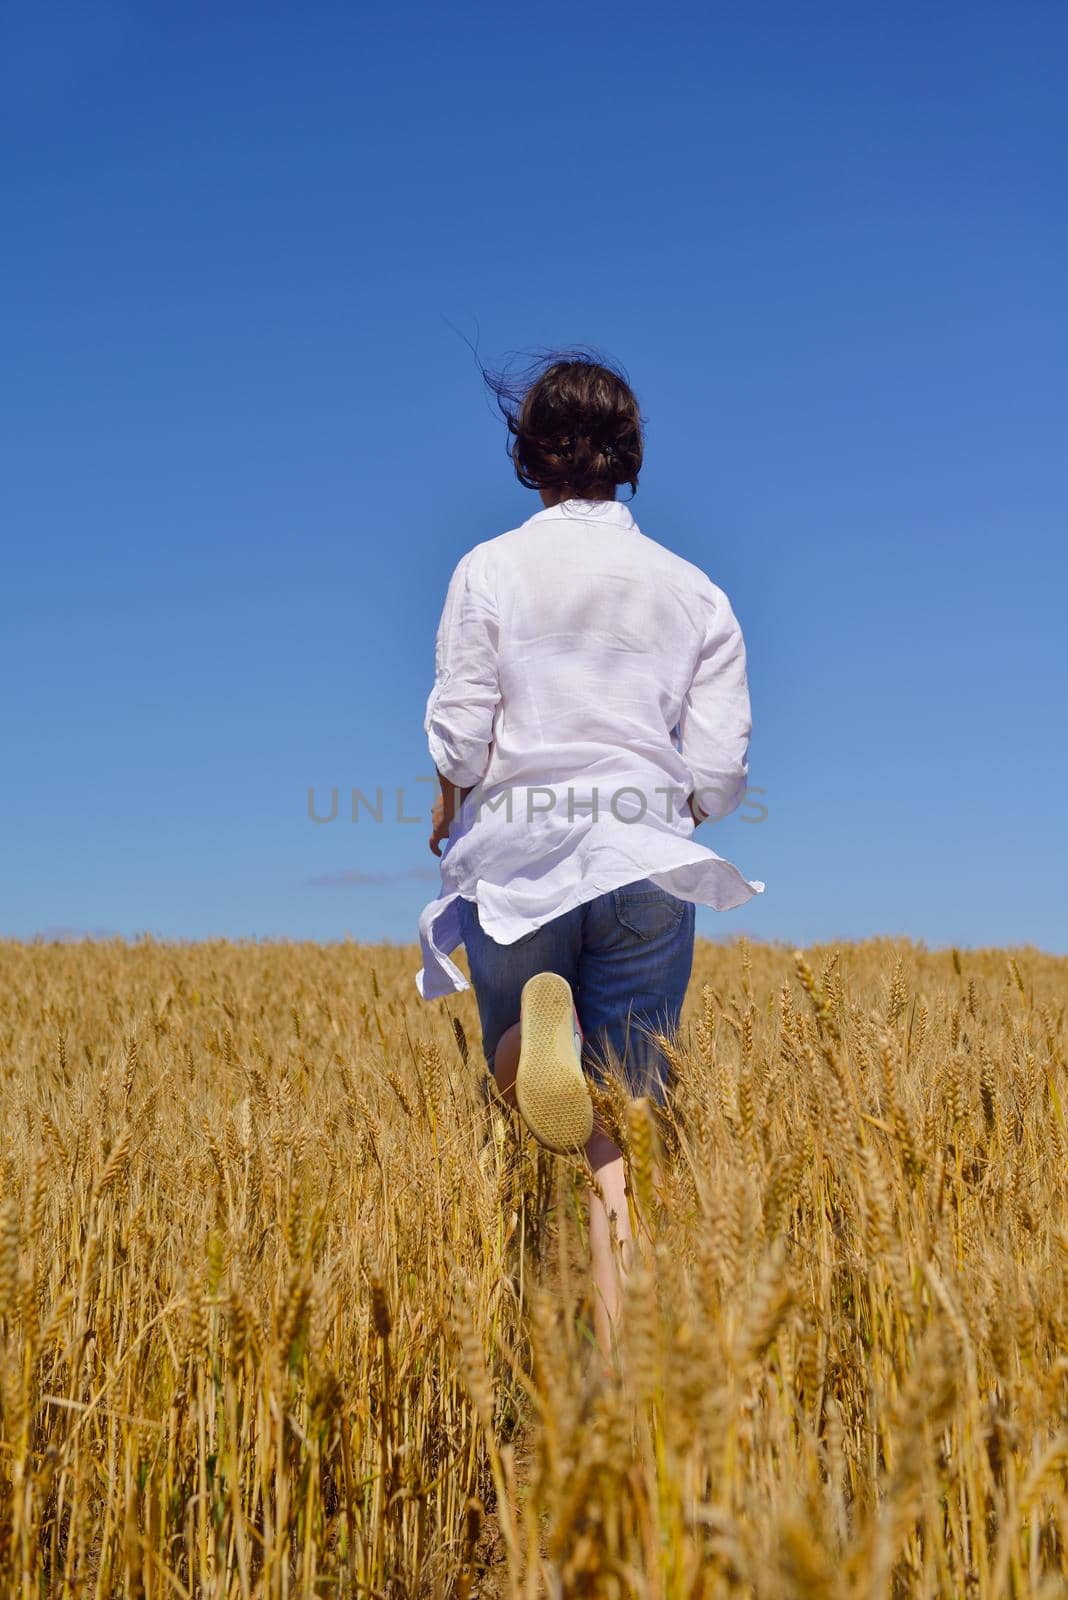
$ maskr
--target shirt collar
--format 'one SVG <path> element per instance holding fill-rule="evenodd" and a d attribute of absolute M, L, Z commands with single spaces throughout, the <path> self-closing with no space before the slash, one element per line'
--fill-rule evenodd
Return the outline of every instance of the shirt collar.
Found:
<path fill-rule="evenodd" d="M 627 504 L 616 500 L 588 500 L 573 498 L 543 509 L 525 520 L 523 526 L 550 520 L 565 519 L 583 522 L 609 523 L 624 529 L 636 528 L 636 522 Z"/>

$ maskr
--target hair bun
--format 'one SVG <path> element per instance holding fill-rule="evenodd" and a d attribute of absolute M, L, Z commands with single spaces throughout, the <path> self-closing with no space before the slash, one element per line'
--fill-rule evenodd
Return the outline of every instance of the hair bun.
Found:
<path fill-rule="evenodd" d="M 617 484 L 626 483 L 636 492 L 643 456 L 642 424 L 637 400 L 624 374 L 586 351 L 576 350 L 544 358 L 518 378 L 483 373 L 506 420 L 509 432 L 509 451 L 518 479 L 528 487 L 567 490 L 577 498 L 608 498 Z"/>

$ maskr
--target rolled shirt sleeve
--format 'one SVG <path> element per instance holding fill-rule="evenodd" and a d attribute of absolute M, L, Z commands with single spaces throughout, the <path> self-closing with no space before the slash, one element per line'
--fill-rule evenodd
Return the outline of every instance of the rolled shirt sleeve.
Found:
<path fill-rule="evenodd" d="M 451 578 L 436 638 L 434 684 L 427 703 L 424 725 L 432 758 L 439 772 L 456 786 L 466 788 L 477 784 L 488 764 L 495 715 L 500 697 L 498 666 L 498 620 L 495 600 L 476 547 L 461 560 Z"/>
<path fill-rule="evenodd" d="M 723 818 L 736 808 L 744 797 L 748 774 L 748 749 L 751 730 L 751 715 L 743 634 L 725 594 L 710 583 L 706 601 L 707 608 L 704 640 L 679 719 L 680 751 L 693 776 L 697 808 L 711 820 Z"/>

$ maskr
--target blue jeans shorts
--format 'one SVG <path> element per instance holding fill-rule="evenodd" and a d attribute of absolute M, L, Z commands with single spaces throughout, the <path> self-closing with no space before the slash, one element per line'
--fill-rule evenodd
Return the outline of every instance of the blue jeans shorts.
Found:
<path fill-rule="evenodd" d="M 651 1041 L 650 1032 L 676 1032 L 693 961 L 695 904 L 679 899 L 645 878 L 599 896 L 558 917 L 509 945 L 499 944 L 482 931 L 475 902 L 459 901 L 461 926 L 482 1027 L 484 1054 L 492 1072 L 495 1049 L 503 1033 L 519 1020 L 521 990 L 529 977 L 544 970 L 560 974 L 571 984 L 584 1037 L 583 1067 L 595 1082 L 603 1082 L 606 1070 L 619 1071 L 631 1096 L 646 1095 L 662 1106 L 669 1068 L 662 1051 Z"/>

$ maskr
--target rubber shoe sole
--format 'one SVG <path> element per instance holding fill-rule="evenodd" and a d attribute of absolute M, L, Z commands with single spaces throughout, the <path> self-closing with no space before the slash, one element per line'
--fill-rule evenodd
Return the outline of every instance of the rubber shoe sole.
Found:
<path fill-rule="evenodd" d="M 557 1153 L 573 1153 L 583 1148 L 593 1130 L 593 1108 L 589 1088 L 575 1044 L 573 996 L 568 982 L 559 975 L 547 972 L 534 975 L 525 983 L 521 997 L 521 1045 L 515 1085 L 516 1101 L 525 1124 L 540 1143 Z"/>

